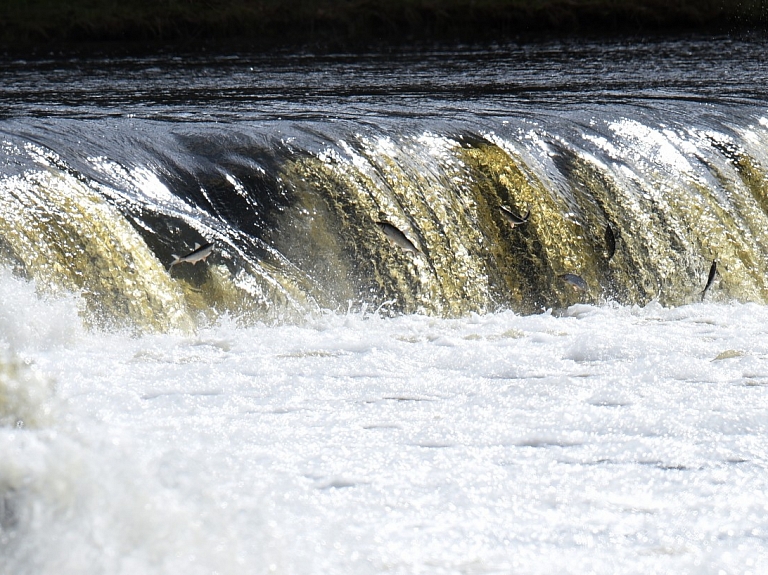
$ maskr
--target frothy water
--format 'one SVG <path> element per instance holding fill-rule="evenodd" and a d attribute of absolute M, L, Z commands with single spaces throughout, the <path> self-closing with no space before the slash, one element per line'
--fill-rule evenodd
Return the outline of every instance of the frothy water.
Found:
<path fill-rule="evenodd" d="M 30 398 L 3 403 L 3 421 L 31 419 L 35 425 L 6 425 L 1 429 L 2 573 L 416 573 L 650 573 L 763 573 L 768 566 L 768 504 L 766 478 L 768 359 L 766 308 L 752 304 L 696 304 L 675 308 L 576 305 L 559 314 L 521 316 L 508 312 L 453 320 L 417 316 L 382 318 L 376 314 L 328 315 L 301 325 L 239 327 L 226 321 L 191 336 L 87 333 L 76 321 L 77 300 L 38 300 L 30 287 L 2 278 L 3 308 L 11 293 L 27 290 L 25 318 L 33 320 L 69 312 L 71 341 L 43 330 L 32 334 L 23 321 L 10 319 L 4 324 L 3 399 L 20 393 L 20 381 Z"/>

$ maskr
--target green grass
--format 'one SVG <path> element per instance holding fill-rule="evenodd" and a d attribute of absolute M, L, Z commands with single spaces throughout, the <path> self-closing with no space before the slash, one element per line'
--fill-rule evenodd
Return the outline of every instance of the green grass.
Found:
<path fill-rule="evenodd" d="M 541 34 L 653 32 L 668 30 L 731 30 L 764 27 L 768 17 L 768 0 L 154 0 L 4 0 L 0 5 L 0 46 L 22 49 L 65 43 L 111 42 L 184 42 L 190 44 L 208 40 L 236 40 L 263 48 L 303 45 L 353 46 L 381 42 L 476 40 L 506 39 Z"/>

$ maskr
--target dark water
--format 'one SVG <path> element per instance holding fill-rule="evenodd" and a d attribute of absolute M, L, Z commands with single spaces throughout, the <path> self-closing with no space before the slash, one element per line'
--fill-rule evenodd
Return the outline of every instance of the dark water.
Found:
<path fill-rule="evenodd" d="M 587 104 L 632 103 L 650 105 L 658 101 L 752 103 L 765 101 L 768 55 L 765 38 L 759 36 L 736 40 L 729 37 L 634 40 L 606 43 L 569 41 L 479 48 L 473 47 L 346 55 L 276 54 L 190 55 L 172 54 L 144 57 L 54 59 L 30 62 L 18 60 L 0 62 L 0 109 L 3 117 L 52 117 L 93 118 L 130 116 L 185 121 L 213 120 L 226 121 L 277 119 L 363 119 L 380 115 L 447 119 L 481 114 L 504 115 L 530 105 L 554 107 Z"/>
<path fill-rule="evenodd" d="M 723 260 L 717 285 L 708 296 L 763 302 L 768 298 L 768 214 L 768 108 L 765 38 L 692 38 L 601 42 L 578 41 L 347 55 L 164 54 L 150 57 L 103 57 L 0 62 L 0 182 L 2 189 L 3 260 L 17 272 L 50 286 L 88 293 L 92 315 L 164 328 L 188 323 L 196 311 L 279 318 L 316 309 L 387 303 L 397 310 L 453 315 L 510 308 L 525 312 L 582 301 L 599 301 L 684 303 L 698 298 L 713 259 Z M 173 256 L 209 240 L 218 247 L 206 265 L 167 267 Z M 389 243 L 374 223 L 389 221 L 419 248 L 415 255 Z M 505 222 L 501 208 L 532 215 L 527 223 L 513 228 Z M 588 289 L 580 292 L 562 278 L 570 273 L 582 278 Z M 608 232 L 615 234 L 615 250 L 606 244 Z"/>

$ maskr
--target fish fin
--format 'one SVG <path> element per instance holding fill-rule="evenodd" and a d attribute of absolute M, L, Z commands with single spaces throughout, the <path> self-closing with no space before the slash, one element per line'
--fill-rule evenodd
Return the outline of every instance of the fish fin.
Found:
<path fill-rule="evenodd" d="M 199 243 L 195 243 L 194 246 L 194 250 L 192 251 L 195 251 L 199 249 L 200 248 L 200 244 Z"/>

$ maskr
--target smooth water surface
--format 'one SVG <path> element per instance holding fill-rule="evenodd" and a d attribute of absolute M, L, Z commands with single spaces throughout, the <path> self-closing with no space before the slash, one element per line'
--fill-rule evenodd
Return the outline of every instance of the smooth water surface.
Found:
<path fill-rule="evenodd" d="M 134 117 L 193 122 L 254 120 L 349 119 L 359 121 L 379 117 L 433 118 L 447 121 L 480 115 L 503 115 L 527 109 L 531 106 L 571 110 L 579 105 L 632 103 L 650 106 L 685 101 L 735 104 L 764 102 L 768 61 L 762 36 L 739 39 L 724 37 L 646 38 L 609 42 L 559 41 L 489 47 L 399 49 L 384 53 L 327 55 L 299 54 L 235 55 L 167 54 L 139 57 L 52 58 L 48 60 L 7 60 L 0 62 L 0 112 L 4 118 L 35 117 L 101 118 L 106 117 Z"/>

